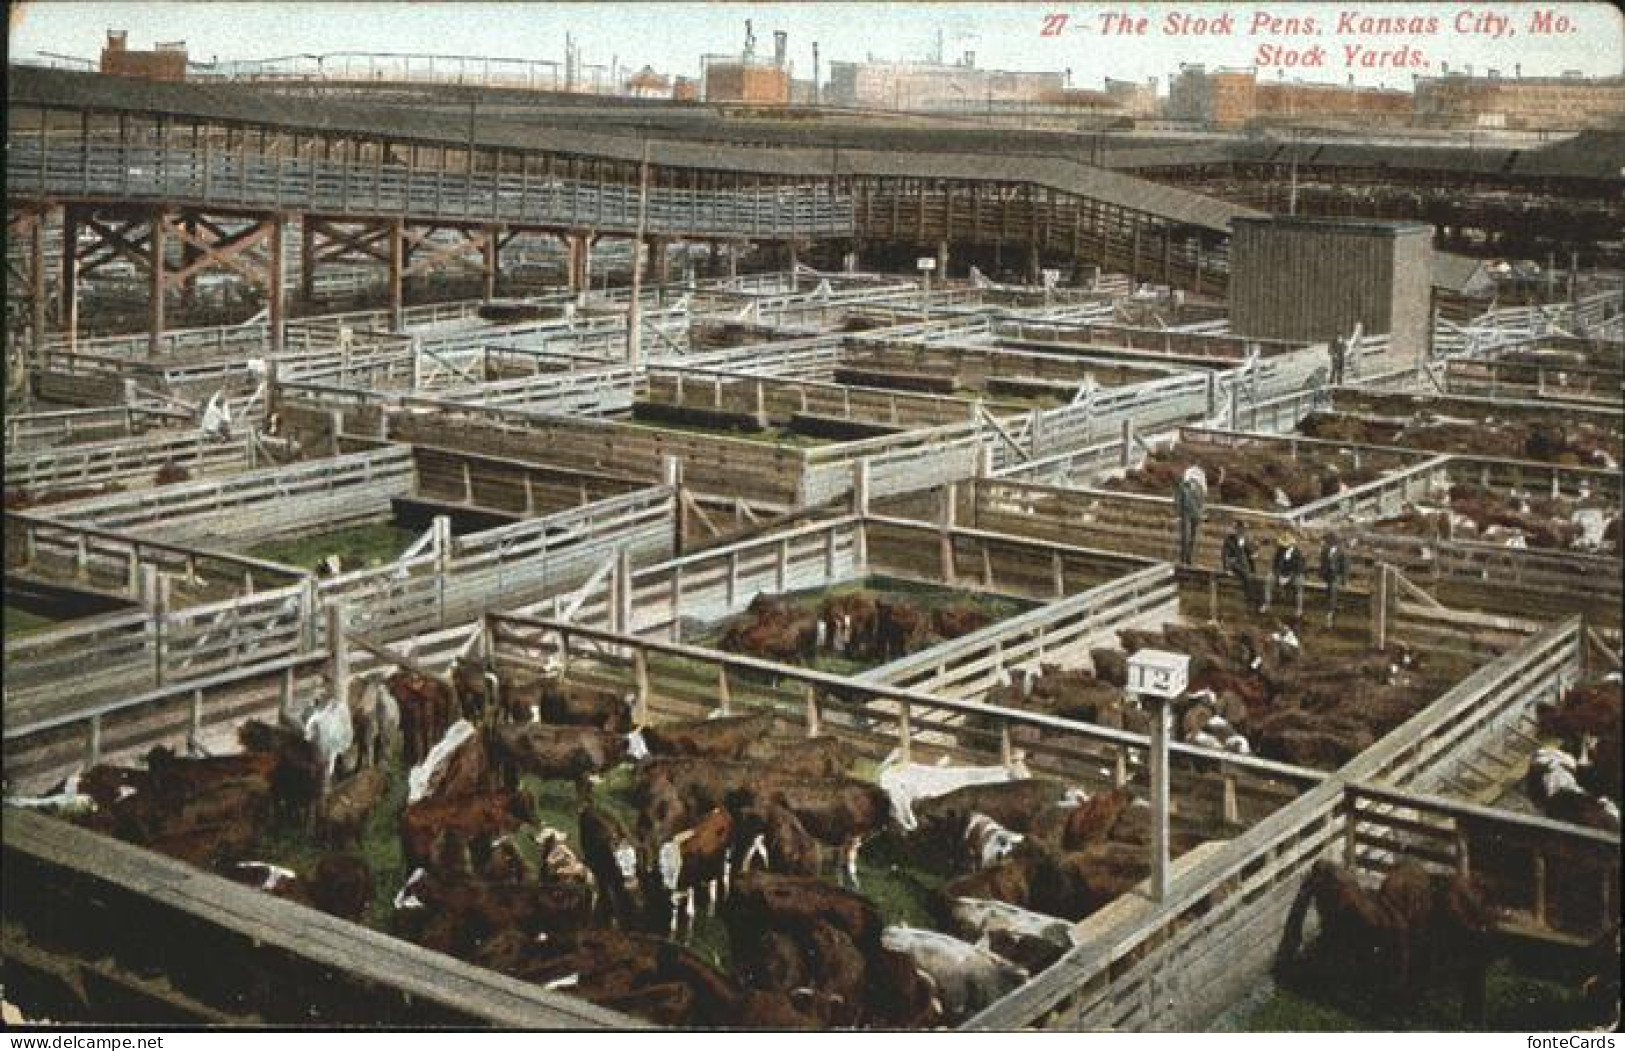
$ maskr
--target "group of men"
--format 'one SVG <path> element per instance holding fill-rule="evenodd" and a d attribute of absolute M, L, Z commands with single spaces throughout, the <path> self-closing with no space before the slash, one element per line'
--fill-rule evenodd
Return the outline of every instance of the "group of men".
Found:
<path fill-rule="evenodd" d="M 1276 588 L 1293 589 L 1296 615 L 1302 618 L 1307 558 L 1290 533 L 1283 533 L 1275 539 L 1275 552 L 1267 573 L 1260 574 L 1253 541 L 1244 519 L 1237 517 L 1221 548 L 1221 570 L 1237 579 L 1250 606 L 1262 613 L 1269 609 Z M 1199 525 L 1204 520 L 1207 489 L 1205 473 L 1195 465 L 1188 467 L 1175 485 L 1174 504 L 1178 533 L 1178 559 L 1181 564 L 1193 564 Z M 1348 577 L 1348 559 L 1340 536 L 1330 532 L 1323 538 L 1319 560 L 1319 573 L 1328 595 L 1326 627 L 1334 626 L 1338 596 Z"/>

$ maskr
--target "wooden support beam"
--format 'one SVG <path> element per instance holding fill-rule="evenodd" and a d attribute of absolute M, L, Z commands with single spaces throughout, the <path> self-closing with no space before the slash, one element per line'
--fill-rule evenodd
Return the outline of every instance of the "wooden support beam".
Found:
<path fill-rule="evenodd" d="M 285 313 L 286 307 L 284 238 L 285 218 L 275 214 L 264 223 L 268 228 L 268 289 L 267 293 L 270 348 L 272 354 L 281 354 L 285 348 Z"/>
<path fill-rule="evenodd" d="M 160 207 L 153 211 L 148 243 L 149 251 L 149 334 L 148 356 L 155 357 L 159 355 L 165 330 L 165 254 L 166 244 L 165 233 L 169 225 L 165 210 Z"/>

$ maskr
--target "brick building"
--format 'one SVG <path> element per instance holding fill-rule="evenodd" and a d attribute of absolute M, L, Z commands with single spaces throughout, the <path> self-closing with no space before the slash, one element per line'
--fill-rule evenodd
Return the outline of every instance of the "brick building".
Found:
<path fill-rule="evenodd" d="M 962 109 L 1011 102 L 1037 102 L 1058 97 L 1067 88 L 1063 72 L 1014 72 L 977 69 L 974 65 L 974 53 L 969 53 L 957 64 L 914 62 L 831 62 L 828 101 L 834 105 L 860 108 L 910 110 L 929 109 Z"/>
<path fill-rule="evenodd" d="M 186 80 L 187 56 L 184 42 L 159 43 L 153 51 L 135 51 L 127 49 L 127 32 L 110 30 L 100 57 L 100 73 L 167 81 L 182 81 Z"/>
<path fill-rule="evenodd" d="M 734 61 L 708 63 L 705 68 L 703 82 L 704 100 L 710 102 L 740 102 L 767 105 L 787 105 L 790 100 L 790 74 L 788 70 L 770 65 Z"/>
<path fill-rule="evenodd" d="M 1556 130 L 1625 127 L 1625 77 L 1586 78 L 1576 75 L 1535 78 L 1449 74 L 1418 79 L 1415 88 L 1415 115 L 1419 124 L 1437 126 Z"/>

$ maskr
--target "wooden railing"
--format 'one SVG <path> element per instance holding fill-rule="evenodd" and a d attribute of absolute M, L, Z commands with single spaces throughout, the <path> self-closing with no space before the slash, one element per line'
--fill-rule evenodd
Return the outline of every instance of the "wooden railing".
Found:
<path fill-rule="evenodd" d="M 1348 788 L 1378 779 L 1408 780 L 1440 757 L 1440 747 L 1416 743 L 1419 739 L 1446 742 L 1456 716 L 1510 690 L 1540 689 L 1540 678 L 1562 673 L 1551 659 L 1554 652 L 1577 652 L 1578 620 L 1548 630 L 1480 669 L 1317 786 L 1237 836 L 1222 851 L 1186 870 L 1146 915 L 1129 916 L 1080 947 L 1026 985 L 971 1019 L 967 1029 L 1010 1029 L 1032 1026 L 1091 1029 L 1197 1029 L 1239 998 L 1275 960 L 1306 876 L 1316 860 L 1335 855 L 1350 834 Z"/>

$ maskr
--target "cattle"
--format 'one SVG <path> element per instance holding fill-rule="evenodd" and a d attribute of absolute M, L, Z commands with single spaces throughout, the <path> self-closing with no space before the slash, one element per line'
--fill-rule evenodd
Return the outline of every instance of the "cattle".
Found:
<path fill-rule="evenodd" d="M 468 720 L 458 720 L 449 727 L 443 737 L 435 743 L 421 762 L 411 768 L 408 774 L 408 805 L 433 796 L 452 798 L 490 790 L 497 787 L 490 750 L 480 732 Z"/>
<path fill-rule="evenodd" d="M 323 840 L 332 846 L 359 845 L 362 831 L 367 821 L 387 790 L 388 777 L 380 768 L 368 767 L 357 772 L 331 789 L 318 805 L 316 823 L 317 831 Z"/>
<path fill-rule="evenodd" d="M 262 861 L 222 861 L 215 866 L 215 872 L 237 884 L 255 888 L 284 899 L 303 903 L 308 901 L 306 886 L 294 870 Z"/>
<path fill-rule="evenodd" d="M 550 827 L 544 827 L 533 834 L 532 838 L 537 847 L 538 877 L 544 881 L 571 881 L 594 885 L 595 879 L 590 869 L 570 846 L 566 835 L 563 831 Z"/>
<path fill-rule="evenodd" d="M 719 641 L 720 648 L 783 663 L 811 664 L 815 660 L 820 636 L 824 633 L 822 625 L 814 614 L 800 610 L 787 601 L 764 593 L 756 596 L 740 619 L 726 630 Z"/>
<path fill-rule="evenodd" d="M 487 714 L 497 712 L 497 696 L 501 690 L 495 672 L 489 664 L 472 662 L 460 656 L 453 661 L 450 671 L 452 690 L 457 700 L 461 718 L 477 724 L 485 723 Z"/>
<path fill-rule="evenodd" d="M 643 727 L 641 736 L 649 755 L 655 757 L 697 757 L 731 760 L 741 758 L 749 746 L 771 734 L 775 716 L 765 712 L 697 721 Z"/>
<path fill-rule="evenodd" d="M 747 989 L 681 946 L 648 934 L 604 930 L 586 930 L 561 934 L 538 943 L 526 944 L 507 961 L 511 975 L 543 986 L 562 990 L 605 1007 L 625 1011 L 666 1026 L 799 1029 L 817 1027 L 818 1019 L 794 1007 L 786 994 Z"/>
<path fill-rule="evenodd" d="M 905 831 L 914 831 L 919 825 L 912 807 L 915 801 L 942 795 L 967 785 L 1006 781 L 1030 776 L 1019 754 L 1009 767 L 929 765 L 909 762 L 903 759 L 900 751 L 893 751 L 879 766 L 877 781 L 889 798 L 894 818 Z"/>
<path fill-rule="evenodd" d="M 166 460 L 159 468 L 153 478 L 153 485 L 158 486 L 181 483 L 191 480 L 191 474 L 186 467 L 172 460 Z"/>
<path fill-rule="evenodd" d="M 1117 824 L 1122 814 L 1134 801 L 1133 795 L 1121 787 L 1087 797 L 1080 805 L 1069 809 L 1059 839 L 1059 846 L 1064 850 L 1077 850 L 1105 839 Z"/>
<path fill-rule="evenodd" d="M 763 763 L 779 775 L 826 778 L 846 775 L 858 757 L 855 749 L 841 738 L 830 736 L 811 738 L 800 737 L 792 738 L 758 737 L 747 743 L 739 757 L 742 761 Z"/>
<path fill-rule="evenodd" d="M 984 943 L 996 953 L 1029 970 L 1037 970 L 1048 966 L 1077 943 L 1074 925 L 1063 919 L 1031 911 L 1006 902 L 988 899 L 956 898 L 950 904 L 949 911 L 955 933 L 969 941 Z"/>
<path fill-rule="evenodd" d="M 587 793 L 590 780 L 623 763 L 632 754 L 640 740 L 636 733 L 623 734 L 580 726 L 554 726 L 531 723 L 503 725 L 493 728 L 488 735 L 491 758 L 505 785 L 517 785 L 519 775 L 528 774 L 547 780 L 574 781 L 583 797 Z"/>
<path fill-rule="evenodd" d="M 321 776 L 322 792 L 325 794 L 339 768 L 340 759 L 351 751 L 355 741 L 354 726 L 347 698 L 332 698 L 314 710 L 304 721 L 304 735 L 313 747 Z"/>
<path fill-rule="evenodd" d="M 992 622 L 992 617 L 968 602 L 960 602 L 935 609 L 931 616 L 931 626 L 935 634 L 943 639 L 956 639 L 982 629 Z"/>
<path fill-rule="evenodd" d="M 395 898 L 397 927 L 428 948 L 464 957 L 471 955 L 483 942 L 504 932 L 517 931 L 533 937 L 580 929 L 589 921 L 591 892 L 584 884 L 452 878 L 421 868 L 415 870 Z"/>
<path fill-rule="evenodd" d="M 873 646 L 877 612 L 875 600 L 868 592 L 859 591 L 849 594 L 832 596 L 826 599 L 821 606 L 820 617 L 824 624 L 826 644 L 840 651 L 847 657 L 856 657 Z"/>
<path fill-rule="evenodd" d="M 1013 832 L 986 815 L 978 813 L 972 815 L 967 822 L 962 845 L 973 868 L 986 868 L 1010 856 L 1026 836 Z"/>
<path fill-rule="evenodd" d="M 865 841 L 885 830 L 889 822 L 890 802 L 883 790 L 869 783 L 847 778 L 817 779 L 793 779 L 782 781 L 763 779 L 760 794 L 750 788 L 741 788 L 734 801 L 746 807 L 762 802 L 778 805 L 790 810 L 809 833 L 820 842 L 837 849 L 838 874 L 853 888 L 859 887 L 858 865 L 860 852 Z"/>
<path fill-rule="evenodd" d="M 681 917 L 687 914 L 688 932 L 692 936 L 696 913 L 695 898 L 699 888 L 706 888 L 708 915 L 715 916 L 717 902 L 728 895 L 734 826 L 733 818 L 726 809 L 716 808 L 709 812 L 693 827 L 679 832 L 671 839 L 659 846 L 656 858 L 661 885 L 668 896 L 671 935 L 675 937 L 679 930 Z"/>
<path fill-rule="evenodd" d="M 1317 861 L 1305 882 L 1300 902 L 1312 905 L 1320 920 L 1320 949 L 1354 980 L 1391 993 L 1415 996 L 1417 984 L 1425 984 L 1435 967 L 1448 967 L 1461 982 L 1463 1021 L 1481 1024 L 1494 914 L 1467 878 L 1457 875 L 1433 875 L 1407 859 L 1394 867 L 1376 892 L 1365 888 L 1352 872 L 1326 860 Z M 1289 919 L 1286 948 L 1295 954 L 1301 933 L 1301 905 Z"/>
<path fill-rule="evenodd" d="M 908 603 L 883 599 L 876 602 L 875 656 L 884 661 L 900 658 L 919 648 L 926 640 L 928 626 L 925 614 Z"/>
<path fill-rule="evenodd" d="M 315 808 L 322 792 L 322 772 L 315 748 L 302 734 L 287 728 L 250 720 L 239 726 L 238 738 L 245 750 L 274 757 L 274 766 L 270 776 L 275 809 L 285 818 L 306 825 L 315 817 Z"/>
<path fill-rule="evenodd" d="M 980 813 L 1017 832 L 1031 832 L 1034 817 L 1046 807 L 1077 798 L 1082 793 L 1057 781 L 1033 777 L 965 785 L 941 794 L 913 801 L 912 809 L 921 831 L 930 835 L 958 839 L 964 835 L 964 826 L 972 814 Z"/>
<path fill-rule="evenodd" d="M 879 946 L 883 920 L 875 905 L 857 893 L 833 886 L 815 878 L 752 871 L 741 875 L 734 884 L 730 907 L 725 915 L 730 931 L 776 930 L 803 936 L 815 923 L 824 922 L 843 932 L 862 952 Z"/>
<path fill-rule="evenodd" d="M 309 874 L 307 885 L 310 904 L 324 912 L 353 921 L 361 921 L 371 904 L 374 892 L 372 872 L 364 860 L 352 854 L 330 853 L 323 855 Z"/>
<path fill-rule="evenodd" d="M 510 691 L 517 704 L 523 703 L 535 721 L 558 725 L 585 726 L 611 732 L 624 734 L 632 731 L 632 716 L 636 695 L 630 692 L 603 689 L 560 681 L 542 680 L 523 688 Z"/>
<path fill-rule="evenodd" d="M 987 950 L 939 932 L 893 925 L 882 933 L 882 946 L 906 954 L 932 979 L 944 1011 L 950 1020 L 965 1018 L 1017 988 L 1029 978 L 1028 972 Z"/>
<path fill-rule="evenodd" d="M 617 819 L 589 802 L 579 810 L 578 827 L 583 861 L 592 874 L 598 893 L 598 905 L 624 925 L 635 915 L 640 855 L 632 838 Z"/>
<path fill-rule="evenodd" d="M 379 679 L 361 679 L 352 684 L 349 699 L 354 740 L 353 766 L 374 766 L 388 762 L 400 747 L 400 712 L 396 700 Z"/>
<path fill-rule="evenodd" d="M 401 832 L 405 857 L 409 862 L 421 864 L 429 858 L 436 838 L 442 831 L 453 831 L 468 840 L 482 837 L 488 841 L 514 829 L 531 819 L 531 809 L 527 797 L 520 793 L 509 791 L 496 791 L 445 799 L 431 797 L 407 806 L 401 817 Z"/>
<path fill-rule="evenodd" d="M 391 675 L 386 681 L 386 687 L 397 703 L 402 736 L 402 758 L 407 765 L 415 765 L 423 760 L 434 743 L 440 740 L 456 718 L 456 703 L 450 687 L 440 681 L 421 674 L 403 669 Z"/>
<path fill-rule="evenodd" d="M 1537 750 L 1531 759 L 1525 779 L 1525 790 L 1532 801 L 1549 817 L 1607 831 L 1618 831 L 1620 827 L 1620 812 L 1613 800 L 1586 791 L 1577 780 L 1578 760 L 1559 748 L 1544 747 Z"/>
<path fill-rule="evenodd" d="M 769 871 L 798 875 L 816 875 L 820 869 L 819 842 L 805 828 L 791 810 L 771 803 L 755 806 L 742 805 L 738 793 L 732 793 L 729 800 L 735 820 L 734 860 L 739 872 L 748 871 L 756 861 Z"/>

